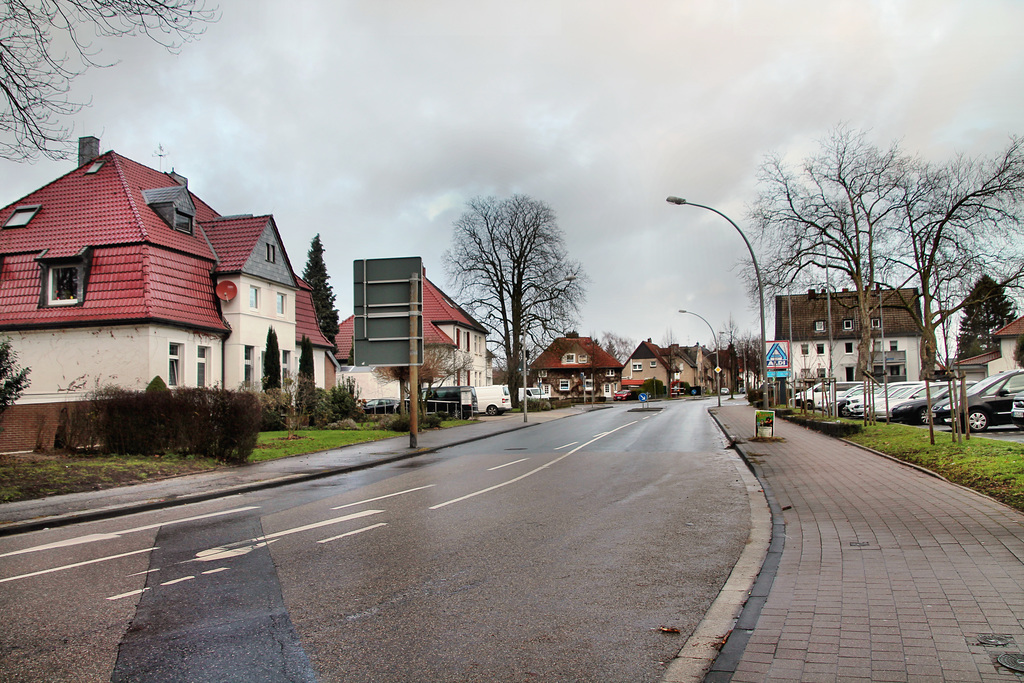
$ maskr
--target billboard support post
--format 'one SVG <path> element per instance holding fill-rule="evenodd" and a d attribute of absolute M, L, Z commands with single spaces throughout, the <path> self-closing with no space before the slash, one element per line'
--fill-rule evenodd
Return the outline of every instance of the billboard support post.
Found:
<path fill-rule="evenodd" d="M 419 300 L 419 273 L 413 272 L 410 278 L 410 289 L 409 320 L 410 324 L 409 367 L 410 417 L 410 448 L 418 448 L 418 422 L 419 384 L 418 372 L 419 354 L 419 346 L 417 336 L 419 328 L 420 305 Z"/>

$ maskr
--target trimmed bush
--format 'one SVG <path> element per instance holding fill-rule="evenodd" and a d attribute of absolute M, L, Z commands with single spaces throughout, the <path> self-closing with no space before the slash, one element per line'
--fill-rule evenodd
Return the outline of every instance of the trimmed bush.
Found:
<path fill-rule="evenodd" d="M 795 414 L 789 415 L 781 415 L 777 410 L 776 414 L 792 422 L 834 437 L 842 438 L 862 431 L 861 425 L 848 422 L 832 421 L 812 418 Z"/>

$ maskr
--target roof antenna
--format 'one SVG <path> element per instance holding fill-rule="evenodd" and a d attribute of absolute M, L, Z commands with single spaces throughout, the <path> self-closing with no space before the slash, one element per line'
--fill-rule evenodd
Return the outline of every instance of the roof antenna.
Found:
<path fill-rule="evenodd" d="M 162 165 L 163 157 L 168 156 L 163 147 L 162 144 L 158 144 L 158 150 L 153 153 L 153 156 L 160 158 L 159 165 L 159 171 L 162 172 Z"/>

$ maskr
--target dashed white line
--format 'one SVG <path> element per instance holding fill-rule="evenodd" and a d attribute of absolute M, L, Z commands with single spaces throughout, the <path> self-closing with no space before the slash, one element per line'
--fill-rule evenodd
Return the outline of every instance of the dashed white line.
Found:
<path fill-rule="evenodd" d="M 593 438 L 589 441 L 542 465 L 526 473 L 512 479 L 442 503 L 427 508 L 431 510 L 439 509 L 455 503 L 463 501 L 492 491 L 517 482 L 531 476 L 559 462 L 598 440 L 619 430 L 637 423 L 637 421 L 633 421 L 628 423 Z"/>
<path fill-rule="evenodd" d="M 488 469 L 487 471 L 493 471 L 529 460 L 529 458 L 524 458 L 517 460 L 494 467 Z"/>
<path fill-rule="evenodd" d="M 132 591 L 118 595 L 112 596 L 105 599 L 110 601 L 117 600 L 141 594 L 151 589 L 147 587 L 141 589 Z"/>
<path fill-rule="evenodd" d="M 354 530 L 329 538 L 319 540 L 316 542 L 322 544 L 358 534 L 377 528 L 387 526 L 387 523 L 379 523 L 373 525 Z"/>
<path fill-rule="evenodd" d="M 155 551 L 158 547 L 153 547 L 95 559 L 71 564 L 38 571 L 20 575 L 0 579 L 0 583 L 8 582 L 47 574 L 88 565 L 117 559 L 141 553 L 147 553 Z"/>
<path fill-rule="evenodd" d="M 204 575 L 209 575 L 219 573 L 224 571 L 228 571 L 230 569 L 227 567 L 221 567 L 201 572 Z"/>
<path fill-rule="evenodd" d="M 431 484 L 381 496 L 347 504 L 330 508 L 333 510 L 337 510 L 358 505 L 372 502 L 421 490 L 433 487 L 436 485 Z"/>
<path fill-rule="evenodd" d="M 196 576 L 192 575 L 187 576 L 176 579 L 167 581 L 160 584 L 162 586 L 168 586 L 187 581 L 194 580 Z"/>
<path fill-rule="evenodd" d="M 554 449 L 556 451 L 564 449 L 579 443 L 575 441 L 568 444 L 558 447 Z"/>

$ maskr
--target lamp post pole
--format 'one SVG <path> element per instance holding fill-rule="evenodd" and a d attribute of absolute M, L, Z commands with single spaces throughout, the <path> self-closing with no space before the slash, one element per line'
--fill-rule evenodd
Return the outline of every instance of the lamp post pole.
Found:
<path fill-rule="evenodd" d="M 713 340 L 715 345 L 715 361 L 716 391 L 718 407 L 721 407 L 720 371 L 719 356 L 719 344 L 714 330 L 710 323 L 702 316 L 692 311 L 679 309 L 679 313 L 695 315 L 707 324 L 713 336 Z"/>
<path fill-rule="evenodd" d="M 769 407 L 768 388 L 766 334 L 764 297 L 763 282 L 758 264 L 753 250 L 747 237 L 735 222 L 723 213 L 712 207 L 689 202 L 685 199 L 673 196 L 669 196 L 666 201 L 672 204 L 681 205 L 687 205 L 708 210 L 720 216 L 729 222 L 740 234 L 749 251 L 753 264 L 758 284 L 761 336 L 762 342 L 760 352 L 760 362 L 762 375 L 764 383 L 763 387 L 763 407 L 766 411 Z"/>

